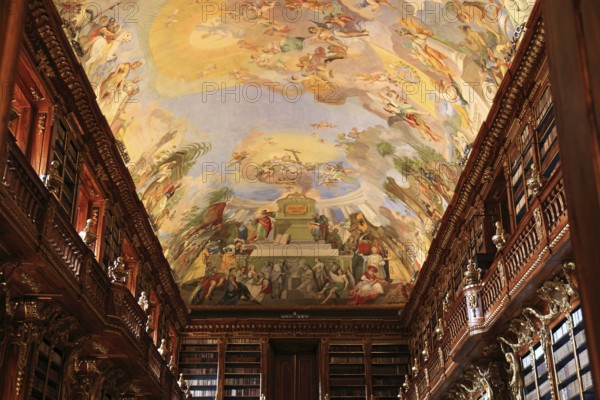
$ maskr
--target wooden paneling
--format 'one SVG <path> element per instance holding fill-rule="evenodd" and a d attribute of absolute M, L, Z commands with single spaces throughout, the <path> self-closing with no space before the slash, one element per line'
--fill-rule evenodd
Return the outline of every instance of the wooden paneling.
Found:
<path fill-rule="evenodd" d="M 590 354 L 595 383 L 600 381 L 600 292 L 594 286 L 600 279 L 600 271 L 597 267 L 600 256 L 598 241 L 600 234 L 600 130 L 598 124 L 600 120 L 600 75 L 598 71 L 600 56 L 600 2 L 593 0 L 566 1 L 562 0 L 543 0 L 542 4 L 547 36 L 547 47 L 552 88 L 556 111 L 559 144 L 564 173 L 570 222 L 573 228 L 572 239 L 584 313 L 587 324 Z M 597 386 L 595 395 L 600 396 L 600 391 Z"/>
<path fill-rule="evenodd" d="M 0 0 L 0 149 L 4 150 L 6 142 L 8 121 L 10 117 L 11 104 L 12 98 L 11 94 L 14 86 L 17 63 L 23 33 L 26 0 Z M 0 167 L 4 162 L 4 154 L 0 154 Z"/>
<path fill-rule="evenodd" d="M 319 388 L 317 354 L 315 353 L 285 353 L 281 354 L 274 354 L 273 359 L 272 371 L 269 375 L 271 378 L 269 387 L 271 388 L 269 399 L 310 400 L 318 399 Z"/>

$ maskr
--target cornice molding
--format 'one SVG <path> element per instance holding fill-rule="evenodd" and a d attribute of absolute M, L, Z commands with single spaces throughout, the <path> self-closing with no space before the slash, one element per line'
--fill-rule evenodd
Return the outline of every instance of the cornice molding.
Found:
<path fill-rule="evenodd" d="M 400 338 L 405 336 L 401 324 L 397 321 L 363 320 L 333 321 L 329 319 L 325 320 L 288 320 L 258 319 L 232 319 L 230 320 L 193 320 L 186 328 L 184 334 L 189 334 L 195 336 L 225 336 L 229 337 L 236 336 L 265 337 L 333 337 L 342 336 L 346 338 L 350 336 L 358 338 L 371 337 L 389 337 Z"/>

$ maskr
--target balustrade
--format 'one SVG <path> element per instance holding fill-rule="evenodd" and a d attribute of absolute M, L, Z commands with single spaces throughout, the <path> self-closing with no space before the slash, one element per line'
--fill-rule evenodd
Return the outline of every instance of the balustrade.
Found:
<path fill-rule="evenodd" d="M 6 147 L 7 161 L 1 174 L 0 195 L 0 206 L 10 211 L 7 215 L 13 225 L 20 227 L 19 233 L 29 235 L 29 242 L 39 244 L 42 256 L 47 257 L 50 265 L 59 270 L 60 275 L 71 281 L 73 289 L 78 290 L 78 296 L 103 319 L 107 316 L 108 296 L 114 299 L 115 315 L 124 326 L 142 353 L 147 353 L 149 371 L 158 384 L 174 382 L 166 365 L 144 328 L 147 317 L 126 286 L 111 283 L 106 271 L 97 261 L 94 254 L 83 242 L 67 215 L 33 170 L 16 144 L 12 135 L 8 135 L 9 139 Z M 184 395 L 177 385 L 169 385 L 164 390 L 172 399 L 183 399 Z"/>
<path fill-rule="evenodd" d="M 535 258 L 542 250 L 546 242 L 540 239 L 547 236 L 549 244 L 555 240 L 567 223 L 567 213 L 563 180 L 560 176 L 560 170 L 546 185 L 539 198 L 539 208 L 533 207 L 521 222 L 516 232 L 507 242 L 503 252 L 499 252 L 489 269 L 481 284 L 481 289 L 479 293 L 482 303 L 484 318 L 483 326 L 489 326 L 496 317 L 502 302 L 506 297 L 502 293 L 510 293 L 522 277 L 530 268 Z M 465 339 L 468 328 L 468 319 L 467 308 L 464 294 L 460 294 L 453 301 L 444 317 L 444 334 L 438 345 L 441 347 L 445 360 L 451 358 L 461 342 Z M 430 382 L 437 382 L 444 370 L 440 364 L 440 360 L 434 349 L 428 363 L 425 364 L 416 379 L 420 396 L 426 391 L 423 368 L 428 367 Z M 535 213 L 541 207 L 542 223 Z"/>
<path fill-rule="evenodd" d="M 22 214 L 23 229 L 32 233 L 40 231 L 47 202 L 50 195 L 43 185 L 41 181 L 29 166 L 28 162 L 17 145 L 12 134 L 9 133 L 7 147 L 6 151 L 7 157 L 2 177 L 2 190 L 6 198 L 12 200 L 13 203 L 11 209 L 16 209 L 21 210 Z M 35 236 L 31 239 L 37 239 Z"/>
<path fill-rule="evenodd" d="M 500 303 L 502 299 L 501 294 L 503 290 L 505 280 L 503 276 L 503 267 L 502 263 L 496 262 L 489 270 L 483 282 L 480 294 L 482 299 L 483 313 L 485 318 L 488 318 L 496 305 Z"/>

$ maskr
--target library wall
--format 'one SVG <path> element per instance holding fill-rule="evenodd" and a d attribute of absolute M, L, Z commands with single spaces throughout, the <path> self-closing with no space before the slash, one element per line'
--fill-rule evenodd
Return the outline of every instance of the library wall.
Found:
<path fill-rule="evenodd" d="M 286 338 L 198 337 L 190 336 L 182 339 L 179 355 L 179 365 L 180 380 L 191 399 L 228 400 L 239 397 L 251 400 L 261 400 L 265 398 L 314 399 L 319 397 L 323 399 L 373 399 L 386 400 L 397 399 L 399 390 L 407 379 L 409 360 L 409 349 L 406 341 L 397 337 L 346 339 L 338 337 L 316 338 Z M 284 393 L 287 397 L 278 397 Z"/>

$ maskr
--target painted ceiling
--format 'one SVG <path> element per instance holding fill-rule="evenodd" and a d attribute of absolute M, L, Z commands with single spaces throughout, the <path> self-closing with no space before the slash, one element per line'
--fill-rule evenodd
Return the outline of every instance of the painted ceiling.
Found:
<path fill-rule="evenodd" d="M 257 304 L 270 306 L 404 304 L 410 292 L 410 283 L 421 267 L 460 174 L 460 167 L 490 106 L 508 64 L 505 60 L 514 31 L 527 19 L 533 0 L 277 0 L 167 0 L 118 2 L 97 0 L 93 2 L 56 1 L 66 32 L 97 95 L 97 101 L 109 123 L 163 247 L 185 301 L 193 307 Z"/>

